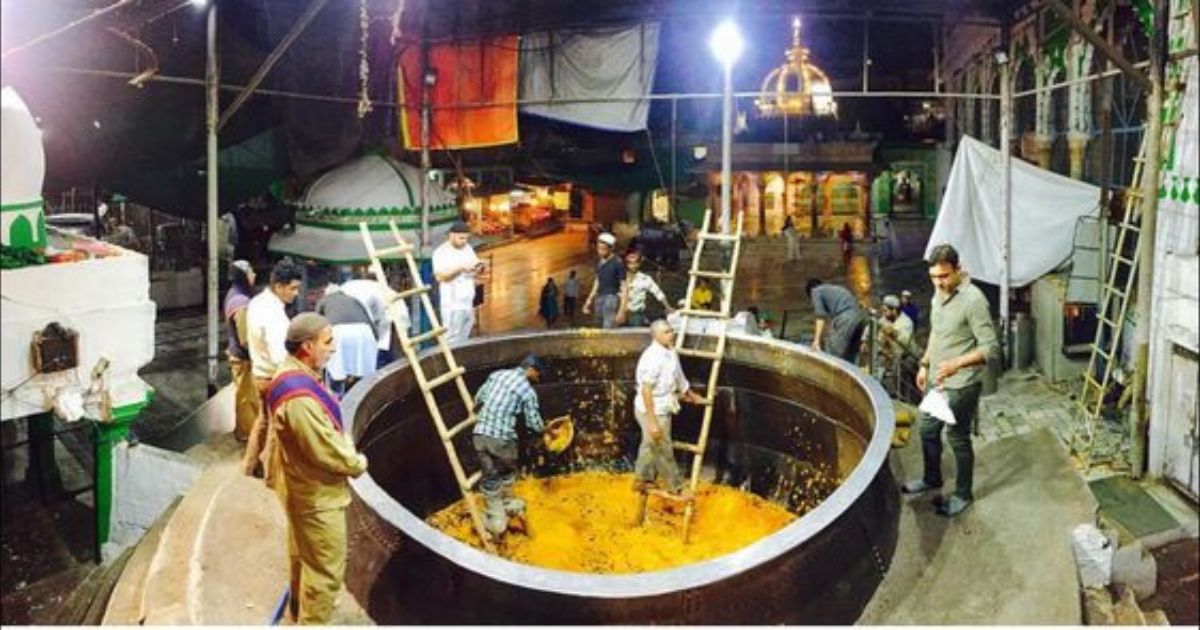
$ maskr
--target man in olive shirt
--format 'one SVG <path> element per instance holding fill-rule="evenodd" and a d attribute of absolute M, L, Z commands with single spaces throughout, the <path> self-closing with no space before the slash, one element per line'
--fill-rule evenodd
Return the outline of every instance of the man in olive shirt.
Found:
<path fill-rule="evenodd" d="M 929 274 L 936 291 L 931 303 L 929 340 L 916 380 L 917 387 L 924 392 L 932 376 L 933 384 L 944 392 L 957 422 L 947 427 L 947 437 L 954 454 L 956 470 L 956 490 L 950 497 L 936 502 L 938 513 L 947 516 L 958 515 L 973 502 L 972 490 L 974 457 L 971 436 L 987 360 L 996 353 L 998 346 L 986 296 L 965 277 L 959 265 L 959 255 L 951 245 L 944 244 L 933 248 L 929 261 Z M 942 486 L 941 462 L 943 421 L 923 412 L 919 424 L 924 460 L 924 477 L 904 483 L 901 490 L 908 494 L 919 494 Z"/>
<path fill-rule="evenodd" d="M 266 483 L 277 493 L 286 514 L 290 579 L 289 620 L 301 624 L 328 624 L 344 578 L 347 543 L 345 510 L 351 499 L 347 478 L 362 475 L 367 470 L 367 461 L 343 432 L 341 413 L 337 400 L 321 382 L 320 373 L 334 351 L 332 327 L 327 318 L 307 311 L 290 320 L 286 337 L 287 358 L 282 361 L 268 391 L 266 402 L 272 436 L 267 449 Z"/>

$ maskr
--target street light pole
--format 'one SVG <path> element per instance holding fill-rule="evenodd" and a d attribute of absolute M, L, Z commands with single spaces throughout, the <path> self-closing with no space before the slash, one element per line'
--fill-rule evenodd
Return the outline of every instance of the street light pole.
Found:
<path fill-rule="evenodd" d="M 727 234 L 731 232 L 731 194 L 732 190 L 731 157 L 733 114 L 732 66 L 742 52 L 743 41 L 736 25 L 730 20 L 726 20 L 719 25 L 710 38 L 710 47 L 713 54 L 723 66 L 724 76 L 722 118 L 722 162 L 720 219 L 722 232 Z"/>
<path fill-rule="evenodd" d="M 724 66 L 724 86 L 722 116 L 722 157 L 720 213 L 722 232 L 728 234 L 731 230 L 730 226 L 732 177 L 731 172 L 732 118 L 733 101 L 732 86 L 732 64 L 727 62 Z"/>

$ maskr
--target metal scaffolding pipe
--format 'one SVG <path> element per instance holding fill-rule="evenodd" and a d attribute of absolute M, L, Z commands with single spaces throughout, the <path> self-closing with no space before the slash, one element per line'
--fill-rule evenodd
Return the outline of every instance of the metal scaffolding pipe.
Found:
<path fill-rule="evenodd" d="M 1141 87 L 1145 90 L 1151 90 L 1151 82 L 1145 75 L 1137 70 L 1117 49 L 1102 38 L 1089 26 L 1083 23 L 1073 10 L 1060 0 L 1045 0 L 1046 4 L 1052 9 L 1078 33 L 1117 66 Z"/>
<path fill-rule="evenodd" d="M 1076 79 L 1066 80 L 1039 88 L 1033 88 L 1014 93 L 1014 98 L 1022 98 L 1044 92 L 1048 92 L 1067 87 L 1081 83 L 1098 81 L 1124 73 L 1119 69 L 1112 69 L 1081 77 Z M 1137 68 L 1145 68 L 1149 66 L 1149 61 L 1143 61 L 1133 65 Z"/>
<path fill-rule="evenodd" d="M 113 4 L 97 10 L 82 18 L 78 19 L 59 28 L 39 36 L 5 51 L 0 55 L 0 59 L 7 59 L 13 55 L 61 35 L 84 24 L 110 14 L 133 2 L 133 0 L 120 0 Z"/>
<path fill-rule="evenodd" d="M 283 55 L 303 32 L 329 0 L 312 0 L 305 12 L 299 17 L 290 30 L 271 52 L 250 79 L 245 87 L 221 115 L 218 126 L 218 130 L 223 129 L 231 118 L 250 97 Z"/>
<path fill-rule="evenodd" d="M 1012 153 L 1011 148 L 1012 126 L 1012 107 L 1011 70 L 1009 61 L 999 63 L 1000 99 L 1000 149 L 1002 160 L 1001 194 L 1002 198 L 1002 239 L 1003 279 L 1000 286 L 1000 308 L 1002 352 L 1006 362 L 1013 358 L 1011 353 L 1010 294 L 1012 259 Z"/>
<path fill-rule="evenodd" d="M 462 109 L 486 108 L 515 105 L 551 105 L 672 100 L 713 100 L 723 98 L 723 92 L 707 93 L 677 93 L 653 94 L 636 97 L 620 97 L 577 99 L 526 99 L 466 103 L 433 106 L 434 111 Z M 920 91 L 916 92 L 898 91 L 866 92 L 831 92 L 832 98 L 900 98 L 923 99 L 936 98 L 974 100 L 999 100 L 999 94 L 980 94 Z M 255 91 L 256 95 L 335 103 L 358 104 L 361 99 L 353 98 L 260 88 Z M 125 80 L 135 77 L 138 73 L 59 66 L 48 69 L 52 72 L 111 78 Z M 146 83 L 158 82 L 171 84 L 205 86 L 205 80 L 189 77 L 180 77 L 160 74 L 147 79 Z M 372 107 L 418 109 L 419 103 L 402 104 L 395 101 L 383 101 L 371 100 Z M 245 85 L 231 84 L 220 84 L 220 90 L 239 92 L 245 89 Z M 734 98 L 755 98 L 761 95 L 757 92 L 734 92 Z"/>
<path fill-rule="evenodd" d="M 219 61 L 217 51 L 217 2 L 209 2 L 207 20 L 206 93 L 206 131 L 207 159 L 206 163 L 207 199 L 206 231 L 207 237 L 207 292 L 206 296 L 207 310 L 207 382 L 209 398 L 216 394 L 217 388 L 219 320 L 218 309 L 219 250 L 218 245 L 218 155 Z"/>

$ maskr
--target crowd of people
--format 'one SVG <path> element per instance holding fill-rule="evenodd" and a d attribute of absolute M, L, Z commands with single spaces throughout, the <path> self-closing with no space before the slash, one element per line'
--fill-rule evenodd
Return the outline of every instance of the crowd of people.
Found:
<path fill-rule="evenodd" d="M 392 328 L 409 328 L 408 310 L 389 287 L 361 271 L 339 284 L 330 282 L 314 310 L 289 317 L 289 311 L 301 289 L 303 269 L 288 257 L 275 264 L 264 289 L 255 292 L 255 270 L 244 260 L 234 261 L 223 311 L 228 327 L 228 356 L 235 386 L 235 436 L 246 444 L 242 465 L 245 474 L 263 478 L 278 496 L 287 516 L 291 596 L 286 614 L 298 623 L 327 623 L 344 577 L 346 538 L 345 509 L 349 501 L 348 479 L 366 472 L 367 461 L 344 433 L 338 398 L 357 382 L 392 360 Z M 816 317 L 811 347 L 853 363 L 867 350 L 883 358 L 874 376 L 886 384 L 900 380 L 894 369 L 914 369 L 913 384 L 921 394 L 934 387 L 944 395 L 958 423 L 952 424 L 922 413 L 919 426 L 925 465 L 922 477 L 903 483 L 901 492 L 918 495 L 941 487 L 942 432 L 947 434 L 957 469 L 955 492 L 936 501 L 939 514 L 958 515 L 973 502 L 971 426 L 980 394 L 983 367 L 998 347 L 986 300 L 961 269 L 957 252 L 947 244 L 933 249 L 928 271 L 935 290 L 930 312 L 928 342 L 922 351 L 914 334 L 921 321 L 910 291 L 882 296 L 879 312 L 863 308 L 847 288 L 812 277 L 804 286 Z M 635 467 L 636 492 L 656 491 L 691 500 L 676 468 L 670 423 L 682 403 L 703 401 L 689 386 L 673 343 L 685 309 L 716 310 L 718 289 L 702 279 L 677 309 L 653 277 L 641 270 L 642 253 L 633 248 L 618 257 L 615 237 L 603 232 L 596 240 L 595 274 L 580 311 L 599 328 L 649 325 L 650 340 L 635 369 L 634 415 L 642 436 Z M 477 391 L 473 443 L 482 473 L 480 487 L 485 499 L 485 527 L 492 536 L 504 535 L 511 519 L 523 516 L 525 504 L 511 493 L 518 461 L 515 426 L 520 416 L 533 434 L 545 429 L 534 385 L 548 373 L 545 362 L 532 354 L 515 367 L 493 372 Z M 490 271 L 468 242 L 468 227 L 459 221 L 432 254 L 432 274 L 437 281 L 439 313 L 446 341 L 454 346 L 468 339 L 474 326 L 479 283 Z M 562 314 L 574 325 L 581 283 L 573 269 L 560 286 L 550 277 L 541 290 L 538 315 L 552 327 Z M 746 334 L 770 334 L 770 325 L 752 305 L 724 323 L 691 318 L 688 331 L 713 332 L 705 327 L 722 324 Z M 648 323 L 647 307 L 653 297 L 665 315 Z"/>

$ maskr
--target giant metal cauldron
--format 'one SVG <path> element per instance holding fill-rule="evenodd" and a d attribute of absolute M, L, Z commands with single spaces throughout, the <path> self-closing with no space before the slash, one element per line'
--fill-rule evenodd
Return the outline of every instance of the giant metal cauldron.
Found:
<path fill-rule="evenodd" d="M 839 361 L 787 342 L 730 337 L 706 464 L 721 480 L 789 506 L 816 502 L 811 493 L 820 492 L 824 500 L 789 526 L 732 554 L 669 570 L 627 575 L 598 575 L 549 570 L 511 562 L 467 546 L 427 526 L 422 519 L 460 498 L 445 456 L 407 363 L 397 362 L 358 385 L 343 401 L 343 411 L 355 441 L 370 459 L 369 473 L 352 482 L 354 498 L 348 513 L 349 543 L 347 586 L 375 621 L 382 624 L 433 623 L 511 624 L 778 623 L 841 624 L 855 621 L 881 580 L 894 550 L 898 519 L 897 495 L 887 461 L 895 418 L 883 389 Z M 529 439 L 521 439 L 529 474 L 544 475 L 588 466 L 628 467 L 636 452 L 637 430 L 632 414 L 632 377 L 638 355 L 649 339 L 644 329 L 512 335 L 475 340 L 454 350 L 457 361 L 468 368 L 467 382 L 473 392 L 491 370 L 513 365 L 531 351 L 545 358 L 549 372 L 538 387 L 543 412 L 548 417 L 574 409 L 578 436 L 561 461 L 537 457 Z M 676 439 L 694 441 L 699 411 L 688 408 L 675 425 Z M 452 384 L 438 391 L 448 423 L 464 416 Z M 455 437 L 469 474 L 475 467 L 467 432 Z M 702 383 L 708 364 L 684 360 L 684 367 L 694 383 Z M 440 355 L 426 353 L 421 359 L 428 375 L 445 371 Z"/>

